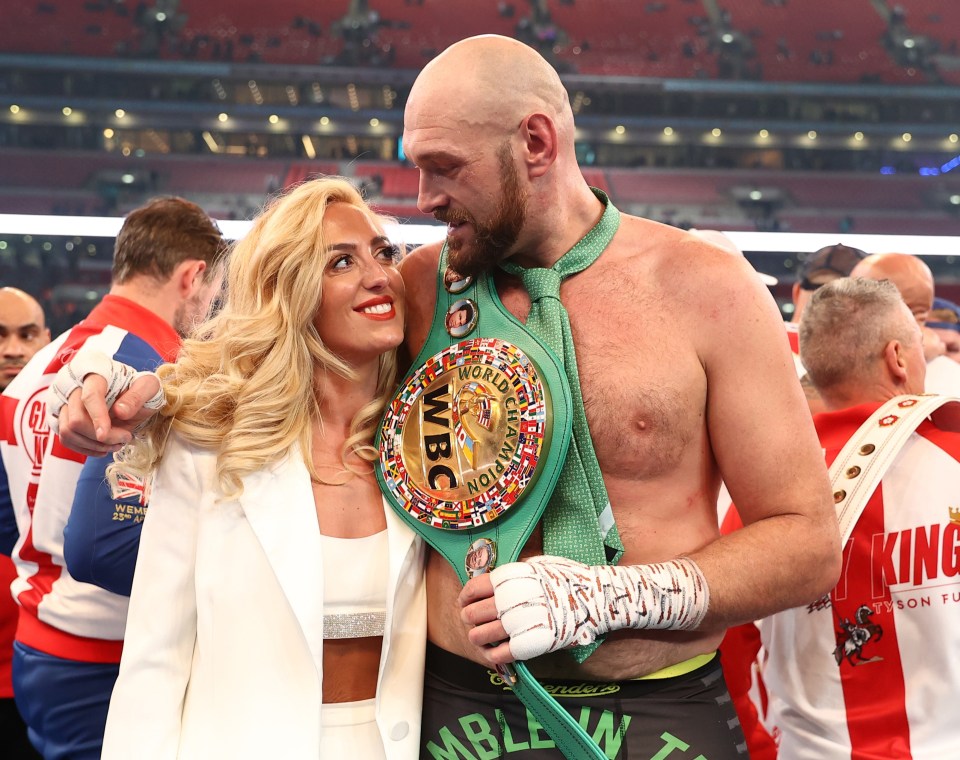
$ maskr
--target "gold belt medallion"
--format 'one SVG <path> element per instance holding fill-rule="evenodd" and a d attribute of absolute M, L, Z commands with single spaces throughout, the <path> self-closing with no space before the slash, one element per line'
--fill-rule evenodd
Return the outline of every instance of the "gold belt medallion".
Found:
<path fill-rule="evenodd" d="M 443 529 L 455 530 L 479 527 L 496 519 L 519 500 L 526 488 L 534 482 L 539 459 L 550 434 L 549 394 L 534 363 L 518 347 L 497 338 L 476 338 L 459 342 L 432 356 L 410 376 L 384 416 L 380 452 L 385 483 L 408 512 L 419 521 Z"/>

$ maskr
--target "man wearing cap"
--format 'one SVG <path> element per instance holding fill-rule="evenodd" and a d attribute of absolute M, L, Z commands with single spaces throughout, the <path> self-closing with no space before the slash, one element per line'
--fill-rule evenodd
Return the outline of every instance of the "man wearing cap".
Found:
<path fill-rule="evenodd" d="M 849 276 L 855 265 L 867 255 L 863 250 L 840 244 L 835 244 L 821 248 L 803 260 L 798 275 L 798 279 L 794 284 L 792 290 L 792 298 L 794 310 L 791 320 L 787 325 L 788 336 L 799 376 L 803 376 L 805 372 L 799 358 L 798 328 L 803 311 L 812 294 L 820 287 L 828 282 L 842 277 Z"/>

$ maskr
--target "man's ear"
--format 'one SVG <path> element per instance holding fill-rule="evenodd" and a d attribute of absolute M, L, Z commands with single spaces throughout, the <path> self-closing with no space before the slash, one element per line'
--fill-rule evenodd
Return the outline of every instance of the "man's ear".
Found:
<path fill-rule="evenodd" d="M 521 132 L 525 141 L 525 150 L 524 159 L 531 177 L 542 176 L 556 160 L 558 152 L 558 140 L 556 127 L 552 119 L 541 113 L 533 113 L 526 117 L 521 125 Z"/>
<path fill-rule="evenodd" d="M 907 376 L 907 364 L 903 344 L 898 340 L 894 339 L 889 341 L 885 346 L 883 352 L 883 356 L 885 367 L 888 373 L 900 383 L 906 382 Z"/>
<path fill-rule="evenodd" d="M 207 268 L 207 262 L 200 260 L 186 259 L 174 270 L 174 281 L 176 285 L 178 294 L 182 299 L 187 300 L 194 296 L 204 283 L 203 276 Z"/>

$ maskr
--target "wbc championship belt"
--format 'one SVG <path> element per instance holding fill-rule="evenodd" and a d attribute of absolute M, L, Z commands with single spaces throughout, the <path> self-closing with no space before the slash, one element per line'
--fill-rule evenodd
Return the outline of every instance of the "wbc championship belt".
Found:
<path fill-rule="evenodd" d="M 500 564 L 516 561 L 547 505 L 563 465 L 571 437 L 572 421 L 570 387 L 557 357 L 508 312 L 499 299 L 491 275 L 465 279 L 446 267 L 446 246 L 438 270 L 437 306 L 427 341 L 385 412 L 377 438 L 381 466 L 376 472 L 382 492 L 401 518 L 452 565 L 462 583 Z M 605 758 L 582 727 L 543 688 L 521 662 L 500 671 L 506 681 L 567 758 Z"/>
<path fill-rule="evenodd" d="M 438 298 L 433 324 L 427 341 L 385 412 L 378 438 L 381 468 L 377 471 L 381 487 L 399 515 L 453 566 L 462 582 L 500 563 L 515 561 L 546 506 L 560 472 L 571 436 L 571 402 L 568 384 L 556 357 L 524 328 L 501 304 L 490 277 L 461 278 L 446 267 L 445 248 L 438 276 Z"/>

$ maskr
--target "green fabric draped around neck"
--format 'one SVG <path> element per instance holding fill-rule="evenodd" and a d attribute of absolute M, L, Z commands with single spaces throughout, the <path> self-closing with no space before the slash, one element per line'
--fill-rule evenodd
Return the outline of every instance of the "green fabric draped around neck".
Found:
<path fill-rule="evenodd" d="M 525 326 L 528 331 L 545 342 L 561 361 L 569 382 L 573 404 L 573 437 L 555 491 L 543 515 L 543 554 L 566 557 L 590 565 L 616 564 L 623 552 L 623 546 L 615 523 L 585 415 L 574 346 L 567 312 L 560 300 L 560 285 L 563 279 L 582 271 L 595 262 L 615 235 L 620 223 L 620 213 L 603 192 L 594 188 L 593 191 L 606 207 L 601 219 L 579 242 L 550 268 L 524 268 L 508 261 L 499 264 L 504 270 L 521 278 L 531 298 L 531 309 Z M 599 640 L 592 645 L 574 647 L 572 653 L 577 662 L 583 662 L 601 644 Z"/>

